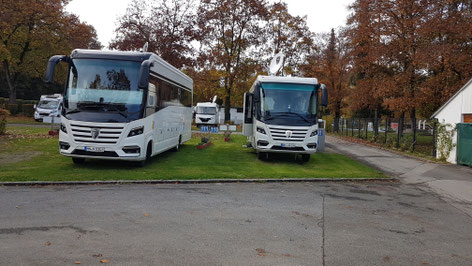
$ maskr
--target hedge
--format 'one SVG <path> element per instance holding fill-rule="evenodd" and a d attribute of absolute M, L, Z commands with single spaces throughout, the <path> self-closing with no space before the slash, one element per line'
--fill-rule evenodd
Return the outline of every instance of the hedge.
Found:
<path fill-rule="evenodd" d="M 1 107 L 0 109 L 0 135 L 3 135 L 5 133 L 7 121 L 6 118 L 8 114 L 8 111 L 4 110 Z"/>
<path fill-rule="evenodd" d="M 31 117 L 34 115 L 34 106 L 37 102 L 38 101 L 32 100 L 27 100 L 17 99 L 17 103 L 15 104 L 9 104 L 9 99 L 7 98 L 0 98 L 0 108 L 2 108 L 8 110 L 10 114 L 14 116 L 20 114 L 22 114 L 26 116 Z"/>

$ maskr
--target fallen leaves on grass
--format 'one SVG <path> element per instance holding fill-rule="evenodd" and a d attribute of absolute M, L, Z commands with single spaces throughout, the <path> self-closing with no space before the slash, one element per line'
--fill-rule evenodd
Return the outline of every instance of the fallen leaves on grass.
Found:
<path fill-rule="evenodd" d="M 27 135 L 23 134 L 17 134 L 9 132 L 5 133 L 7 134 L 1 135 L 0 134 L 0 139 L 5 139 L 12 140 L 23 139 L 27 140 L 36 139 L 43 139 L 54 138 L 58 138 L 58 136 L 51 136 L 47 134 L 31 134 Z"/>

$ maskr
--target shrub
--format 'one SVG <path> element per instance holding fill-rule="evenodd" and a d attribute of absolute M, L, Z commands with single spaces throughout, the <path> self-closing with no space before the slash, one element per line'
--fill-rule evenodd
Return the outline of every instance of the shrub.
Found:
<path fill-rule="evenodd" d="M 438 156 L 440 160 L 446 160 L 449 156 L 451 151 L 456 145 L 457 144 L 453 143 L 453 138 L 455 134 L 456 130 L 457 129 L 450 124 L 445 124 L 443 119 L 443 123 L 438 123 L 437 132 L 437 151 L 439 152 L 439 156 Z"/>
<path fill-rule="evenodd" d="M 407 135 L 409 136 L 404 136 L 400 141 L 400 149 L 403 151 L 407 151 L 407 150 L 411 151 L 412 149 L 413 139 L 411 135 Z"/>
<path fill-rule="evenodd" d="M 326 131 L 329 132 L 333 132 L 333 125 L 332 125 L 334 121 L 334 120 L 333 116 L 329 115 L 328 116 L 324 116 L 323 118 L 326 122 Z"/>
<path fill-rule="evenodd" d="M 0 109 L 0 135 L 2 135 L 4 134 L 6 130 L 6 126 L 7 122 L 6 118 L 9 114 L 9 112 L 8 111 L 1 108 Z"/>
<path fill-rule="evenodd" d="M 33 117 L 34 113 L 34 104 L 23 104 L 22 111 L 22 112 L 25 116 L 32 117 Z"/>
<path fill-rule="evenodd" d="M 14 116 L 14 115 L 18 114 L 18 104 L 6 104 L 6 108 L 10 113 L 10 114 Z"/>
<path fill-rule="evenodd" d="M 395 135 L 387 135 L 387 139 L 386 144 L 388 147 L 395 147 L 397 136 Z"/>

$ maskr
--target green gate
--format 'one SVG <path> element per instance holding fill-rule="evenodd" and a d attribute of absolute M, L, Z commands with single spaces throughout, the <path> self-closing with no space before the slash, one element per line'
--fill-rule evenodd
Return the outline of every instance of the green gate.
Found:
<path fill-rule="evenodd" d="M 457 146 L 457 163 L 463 165 L 467 165 L 472 166 L 472 123 L 458 123 L 457 126 L 458 139 Z"/>

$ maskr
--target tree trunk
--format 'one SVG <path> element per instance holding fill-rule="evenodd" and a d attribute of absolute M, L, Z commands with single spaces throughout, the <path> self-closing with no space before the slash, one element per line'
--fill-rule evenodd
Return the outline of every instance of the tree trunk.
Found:
<path fill-rule="evenodd" d="M 5 74 L 8 88 L 9 96 L 9 103 L 12 104 L 16 104 L 16 99 L 17 93 L 16 89 L 13 85 L 11 79 L 11 74 L 9 69 L 9 65 L 7 60 L 4 60 L 3 65 L 4 63 Z"/>
<path fill-rule="evenodd" d="M 414 107 L 410 114 L 411 119 L 412 123 L 413 136 L 412 145 L 412 151 L 415 151 L 416 142 L 417 138 L 416 133 L 417 133 L 416 114 L 416 110 Z"/>
<path fill-rule="evenodd" d="M 225 97 L 225 101 L 224 102 L 225 106 L 224 110 L 225 114 L 225 122 L 229 122 L 231 120 L 230 113 L 231 105 L 230 100 L 230 96 L 228 93 Z"/>
<path fill-rule="evenodd" d="M 339 124 L 340 116 L 340 112 L 336 111 L 338 112 L 335 112 L 334 123 L 334 132 L 339 133 Z"/>
<path fill-rule="evenodd" d="M 374 136 L 377 136 L 379 132 L 379 123 L 378 114 L 378 110 L 376 109 L 374 113 L 374 119 L 373 124 Z"/>

